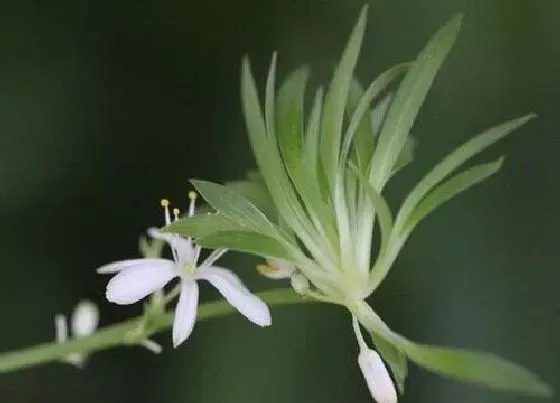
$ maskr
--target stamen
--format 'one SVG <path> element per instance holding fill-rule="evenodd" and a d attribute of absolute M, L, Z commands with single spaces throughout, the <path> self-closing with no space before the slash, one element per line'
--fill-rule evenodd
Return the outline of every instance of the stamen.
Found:
<path fill-rule="evenodd" d="M 197 195 L 195 191 L 189 191 L 188 193 L 188 197 L 190 201 L 189 204 L 188 212 L 188 216 L 191 217 L 194 215 L 195 209 L 195 201 L 197 197 Z"/>
<path fill-rule="evenodd" d="M 166 199 L 161 199 L 160 203 L 161 205 L 164 209 L 164 214 L 165 224 L 168 225 L 171 223 L 171 219 L 169 209 L 169 201 Z"/>
<path fill-rule="evenodd" d="M 174 219 L 175 221 L 179 219 L 180 211 L 178 208 L 174 208 L 173 211 Z"/>

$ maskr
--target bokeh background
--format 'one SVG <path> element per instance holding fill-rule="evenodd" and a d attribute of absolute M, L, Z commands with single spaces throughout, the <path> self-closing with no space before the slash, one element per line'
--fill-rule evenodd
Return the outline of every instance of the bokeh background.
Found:
<path fill-rule="evenodd" d="M 69 311 L 84 296 L 100 304 L 104 326 L 138 313 L 141 306 L 120 308 L 103 301 L 106 279 L 96 275 L 94 268 L 112 260 L 137 256 L 137 238 L 148 226 L 161 224 L 160 197 L 186 205 L 189 177 L 221 181 L 237 179 L 254 166 L 240 111 L 238 71 L 242 54 L 249 54 L 262 84 L 272 50 L 279 50 L 280 75 L 304 62 L 312 66 L 316 82 L 326 82 L 364 0 L 266 0 L 58 1 L 5 0 L 0 7 L 0 352 L 53 339 L 53 314 Z M 493 351 L 529 367 L 560 390 L 559 252 L 560 184 L 558 177 L 560 62 L 560 2 L 549 0 L 378 0 L 371 3 L 367 35 L 358 72 L 361 80 L 370 80 L 387 67 L 415 56 L 433 32 L 459 10 L 466 13 L 462 33 L 433 87 L 412 133 L 419 139 L 416 162 L 392 182 L 387 192 L 394 207 L 420 176 L 456 145 L 488 126 L 533 110 L 541 117 L 484 154 L 488 159 L 508 155 L 500 174 L 449 203 L 421 223 L 372 303 L 394 329 L 418 341 Z M 198 324 L 190 341 L 174 352 L 168 332 L 156 338 L 166 346 L 163 354 L 157 357 L 142 349 L 118 349 L 96 354 L 82 372 L 61 363 L 0 375 L 0 402 L 322 402 L 370 402 L 356 362 L 357 346 L 345 312 L 325 305 L 273 309 L 274 327 L 264 330 L 251 325 L 238 315 Z M 412 366 L 403 403 L 529 402 L 537 400 L 479 389 L 424 372 Z M 224 260 L 257 291 L 279 285 L 256 276 L 254 258 L 232 254 Z M 216 299 L 216 292 L 206 289 L 204 299 Z"/>

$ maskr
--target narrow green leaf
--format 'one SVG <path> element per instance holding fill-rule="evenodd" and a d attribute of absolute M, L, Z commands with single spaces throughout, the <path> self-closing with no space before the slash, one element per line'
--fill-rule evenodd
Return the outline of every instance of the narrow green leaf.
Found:
<path fill-rule="evenodd" d="M 374 210 L 379 218 L 379 224 L 381 235 L 381 242 L 379 256 L 381 256 L 385 253 L 393 226 L 392 215 L 388 204 L 384 198 L 369 182 L 359 171 L 358 168 L 351 164 L 350 166 L 359 180 L 361 185 L 366 192 L 369 198 Z"/>
<path fill-rule="evenodd" d="M 394 98 L 394 93 L 390 91 L 382 100 L 378 102 L 372 110 L 370 115 L 371 123 L 371 132 L 375 138 L 377 138 L 386 119 L 388 110 Z M 365 162 L 367 168 L 371 164 L 371 160 L 373 156 L 374 148 Z"/>
<path fill-rule="evenodd" d="M 192 217 L 183 218 L 173 222 L 162 229 L 161 231 L 173 233 L 197 239 L 207 236 L 213 233 L 227 231 L 237 231 L 246 230 L 243 226 L 231 220 L 220 213 L 210 213 L 208 214 L 197 214 Z"/>
<path fill-rule="evenodd" d="M 398 390 L 401 395 L 404 394 L 406 380 L 408 372 L 408 361 L 406 355 L 395 346 L 373 332 L 369 332 L 376 349 L 383 359 L 389 366 L 392 374 L 397 385 Z"/>
<path fill-rule="evenodd" d="M 272 197 L 281 216 L 294 230 L 298 230 L 298 234 L 308 245 L 311 239 L 310 230 L 311 225 L 296 195 L 292 185 L 284 168 L 283 162 L 278 149 L 275 138 L 270 138 L 267 134 L 265 124 L 260 107 L 255 83 L 248 60 L 244 58 L 242 64 L 241 89 L 243 109 L 252 150 L 266 186 Z"/>
<path fill-rule="evenodd" d="M 299 175 L 300 171 L 299 166 L 302 156 L 304 126 L 304 96 L 306 84 L 309 76 L 309 71 L 305 66 L 292 72 L 283 83 L 278 94 L 276 106 L 276 134 L 280 149 L 286 168 L 292 179 L 297 186 L 302 184 Z"/>
<path fill-rule="evenodd" d="M 373 144 L 375 134 L 371 132 L 371 122 L 367 113 L 373 100 L 377 98 L 389 85 L 403 74 L 409 67 L 409 63 L 404 63 L 392 67 L 379 75 L 368 87 L 361 96 L 358 102 L 352 110 L 350 121 L 344 137 L 340 160 L 339 164 L 345 164 L 348 156 L 355 136 L 354 146 L 356 153 L 359 158 L 359 167 L 369 162 L 374 150 Z M 350 93 L 348 104 L 352 102 L 352 95 L 356 96 L 360 88 L 358 83 L 354 80 Z M 358 137 L 359 129 L 363 129 L 362 138 Z M 369 131 L 366 139 L 365 134 L 365 130 Z M 366 127 L 363 126 L 366 122 Z"/>
<path fill-rule="evenodd" d="M 275 100 L 275 83 L 276 73 L 277 57 L 277 53 L 275 52 L 272 57 L 268 72 L 265 95 L 265 114 L 266 130 L 269 136 L 273 138 L 275 137 L 275 110 L 274 106 Z"/>
<path fill-rule="evenodd" d="M 410 233 L 417 224 L 438 207 L 442 204 L 458 194 L 483 181 L 498 171 L 503 163 L 503 157 L 491 163 L 483 164 L 472 167 L 463 172 L 456 175 L 445 182 L 439 185 L 428 194 L 416 207 L 411 214 L 403 230 L 404 234 Z"/>
<path fill-rule="evenodd" d="M 492 127 L 471 139 L 459 147 L 449 154 L 427 174 L 426 174 L 409 194 L 403 203 L 396 218 L 394 230 L 401 231 L 413 210 L 416 206 L 424 197 L 431 190 L 451 173 L 472 157 L 534 118 L 535 114 L 530 114 L 520 118 L 514 119 L 500 125 Z"/>
<path fill-rule="evenodd" d="M 391 177 L 397 173 L 413 161 L 414 157 L 414 153 L 416 146 L 417 140 L 413 137 L 408 137 L 406 142 L 396 162 L 392 172 Z"/>
<path fill-rule="evenodd" d="M 228 187 L 210 182 L 198 180 L 191 180 L 192 184 L 208 203 L 216 210 L 223 215 L 246 229 L 269 236 L 274 237 L 279 235 L 274 225 L 267 219 L 265 215 L 246 199 Z"/>
<path fill-rule="evenodd" d="M 270 194 L 263 183 L 252 180 L 239 180 L 228 182 L 225 185 L 235 191 L 253 204 L 268 217 L 272 220 L 276 220 L 278 214 Z"/>
<path fill-rule="evenodd" d="M 311 181 L 319 181 L 318 172 L 319 162 L 318 153 L 319 143 L 320 125 L 322 113 L 323 97 L 323 89 L 319 88 L 316 92 L 313 103 L 312 110 L 309 117 L 306 128 L 301 163 L 300 161 L 300 166 L 305 166 Z"/>
<path fill-rule="evenodd" d="M 354 144 L 354 153 L 352 157 L 352 162 L 356 165 L 361 168 L 366 165 L 369 160 L 374 149 L 375 134 L 371 130 L 371 118 L 370 114 L 365 114 L 356 129 Z M 346 108 L 348 120 L 352 117 L 364 94 L 364 89 L 358 79 L 354 78 L 351 83 Z M 368 150 L 370 151 L 368 155 Z"/>
<path fill-rule="evenodd" d="M 434 372 L 484 387 L 534 396 L 549 397 L 553 395 L 553 389 L 538 377 L 523 367 L 508 361 L 494 354 L 434 346 L 416 344 L 409 341 L 406 345 L 406 353 L 410 360 L 423 367 Z"/>
<path fill-rule="evenodd" d="M 382 128 L 374 155 L 370 173 L 370 178 L 373 186 L 377 189 L 382 189 L 394 168 L 397 159 L 405 143 L 410 130 L 431 86 L 436 74 L 454 43 L 461 25 L 462 15 L 457 15 L 435 34 L 417 58 L 403 80 L 396 93 L 395 98 L 390 107 L 384 124 Z"/>
<path fill-rule="evenodd" d="M 358 20 L 352 32 L 341 59 L 335 71 L 325 99 L 324 110 L 321 127 L 320 156 L 326 179 L 328 180 L 331 188 L 334 183 L 340 150 L 344 115 L 345 110 L 353 74 L 357 61 L 365 29 L 367 12 L 367 6 L 363 6 Z"/>
<path fill-rule="evenodd" d="M 325 191 L 326 186 L 323 174 L 319 169 L 319 135 L 320 131 L 323 94 L 322 88 L 319 88 L 315 94 L 315 96 L 305 131 L 305 137 L 299 163 L 299 172 L 298 177 L 301 178 L 299 186 L 299 190 L 302 195 L 315 214 L 316 221 L 315 225 L 320 226 L 331 245 L 336 245 L 336 235 L 334 219 L 329 209 L 329 198 Z"/>
<path fill-rule="evenodd" d="M 508 391 L 535 396 L 552 396 L 553 389 L 538 377 L 523 367 L 492 354 L 467 350 L 419 344 L 415 343 L 392 331 L 371 308 L 365 302 L 356 306 L 353 312 L 364 327 L 400 350 L 412 361 L 424 368 L 440 374 L 477 385 L 498 390 Z"/>
<path fill-rule="evenodd" d="M 247 253 L 267 258 L 274 258 L 292 260 L 293 256 L 288 251 L 281 242 L 274 238 L 263 235 L 255 232 L 247 231 L 226 231 L 224 232 L 214 233 L 197 240 L 197 244 L 202 247 L 214 249 L 219 248 L 225 248 L 236 251 Z"/>

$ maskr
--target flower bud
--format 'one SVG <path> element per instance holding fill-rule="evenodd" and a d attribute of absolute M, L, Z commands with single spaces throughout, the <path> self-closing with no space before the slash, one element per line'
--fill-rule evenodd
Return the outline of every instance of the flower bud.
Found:
<path fill-rule="evenodd" d="M 396 390 L 388 371 L 379 354 L 375 351 L 366 347 L 360 351 L 358 359 L 359 365 L 367 384 L 370 393 L 377 403 L 397 403 L 397 395 Z"/>

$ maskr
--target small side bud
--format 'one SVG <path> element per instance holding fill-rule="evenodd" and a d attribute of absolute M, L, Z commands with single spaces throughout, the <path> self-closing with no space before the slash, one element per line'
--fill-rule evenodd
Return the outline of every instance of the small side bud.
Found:
<path fill-rule="evenodd" d="M 94 303 L 84 300 L 79 302 L 75 308 L 71 318 L 71 323 L 72 333 L 74 337 L 85 337 L 94 333 L 98 325 L 99 319 L 99 312 L 97 307 Z"/>
<path fill-rule="evenodd" d="M 308 279 L 300 273 L 294 273 L 291 277 L 291 284 L 294 290 L 299 294 L 305 294 L 309 289 L 310 288 Z"/>

